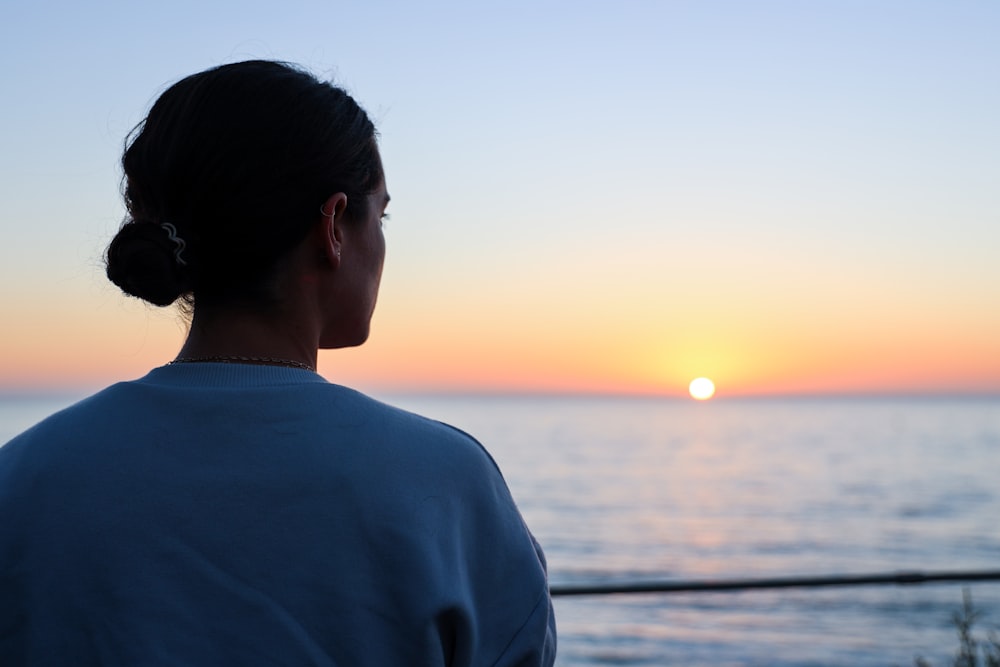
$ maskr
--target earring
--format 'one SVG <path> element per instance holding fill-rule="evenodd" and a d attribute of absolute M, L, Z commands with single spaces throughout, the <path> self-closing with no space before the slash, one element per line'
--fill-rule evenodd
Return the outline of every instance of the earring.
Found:
<path fill-rule="evenodd" d="M 333 220 L 335 215 L 335 211 L 330 213 L 327 213 L 324 209 L 322 204 L 319 209 L 321 216 L 331 218 L 331 223 Z"/>

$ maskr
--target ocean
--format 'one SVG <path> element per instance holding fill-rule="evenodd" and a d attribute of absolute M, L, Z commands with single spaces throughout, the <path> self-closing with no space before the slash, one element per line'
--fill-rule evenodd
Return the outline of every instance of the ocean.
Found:
<path fill-rule="evenodd" d="M 486 445 L 502 469 L 527 522 L 546 551 L 552 584 L 743 578 L 1000 568 L 1000 398 L 875 398 L 715 399 L 703 403 L 677 399 L 522 396 L 386 396 L 378 398 L 465 429 Z M 812 666 L 905 666 L 921 655 L 936 667 L 951 665 L 958 643 L 952 616 L 962 605 L 963 585 L 947 584 L 673 594 L 627 594 L 555 599 L 560 644 L 557 665 Z M 0 442 L 70 401 L 70 397 L 0 399 Z M 975 630 L 982 639 L 1000 626 L 1000 581 L 967 586 L 981 615 Z"/>

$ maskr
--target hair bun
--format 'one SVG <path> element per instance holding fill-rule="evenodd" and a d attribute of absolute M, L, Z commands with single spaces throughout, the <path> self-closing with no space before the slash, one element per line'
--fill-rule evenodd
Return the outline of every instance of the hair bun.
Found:
<path fill-rule="evenodd" d="M 107 277 L 125 293 L 158 306 L 168 306 L 191 289 L 183 263 L 177 253 L 178 247 L 174 230 L 162 225 L 131 221 L 122 227 L 109 245 L 105 259 Z"/>

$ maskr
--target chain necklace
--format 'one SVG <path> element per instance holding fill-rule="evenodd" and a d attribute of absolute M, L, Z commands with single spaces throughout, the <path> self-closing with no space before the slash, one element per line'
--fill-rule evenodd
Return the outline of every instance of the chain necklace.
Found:
<path fill-rule="evenodd" d="M 285 366 L 297 368 L 314 372 L 316 370 L 313 366 L 299 361 L 267 357 L 233 356 L 212 356 L 210 357 L 182 357 L 171 361 L 168 365 L 187 363 L 207 363 L 211 362 L 224 363 L 244 363 Z"/>

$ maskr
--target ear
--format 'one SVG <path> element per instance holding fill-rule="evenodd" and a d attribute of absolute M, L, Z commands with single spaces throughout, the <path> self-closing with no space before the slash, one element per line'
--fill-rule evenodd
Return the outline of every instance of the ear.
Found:
<path fill-rule="evenodd" d="M 331 195 L 320 208 L 321 224 L 323 243 L 323 255 L 330 265 L 335 267 L 339 266 L 342 250 L 344 215 L 347 203 L 346 193 L 340 192 Z"/>

